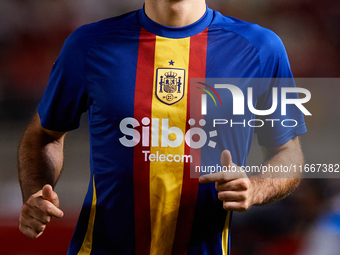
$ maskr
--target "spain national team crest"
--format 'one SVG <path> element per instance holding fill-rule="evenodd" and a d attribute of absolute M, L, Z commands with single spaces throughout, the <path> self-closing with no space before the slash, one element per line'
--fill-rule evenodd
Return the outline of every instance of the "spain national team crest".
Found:
<path fill-rule="evenodd" d="M 185 69 L 171 68 L 158 68 L 156 74 L 157 79 L 156 80 L 156 95 L 158 99 L 162 102 L 166 104 L 171 105 L 179 101 L 183 98 L 185 89 Z"/>

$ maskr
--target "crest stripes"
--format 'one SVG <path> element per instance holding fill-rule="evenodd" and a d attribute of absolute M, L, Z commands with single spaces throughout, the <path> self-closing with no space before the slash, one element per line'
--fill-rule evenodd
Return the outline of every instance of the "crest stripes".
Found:
<path fill-rule="evenodd" d="M 151 255 L 166 254 L 171 254 L 176 231 L 176 224 L 180 203 L 182 187 L 184 162 L 160 162 L 154 161 L 150 163 L 150 187 L 151 239 Z M 186 74 L 188 72 L 190 44 L 190 38 L 173 39 L 156 36 L 155 62 L 154 71 L 156 77 L 158 68 L 173 68 L 184 69 Z M 158 99 L 154 93 L 152 104 L 152 119 L 159 121 L 160 125 L 166 123 L 169 128 L 174 127 L 184 134 L 186 129 L 187 99 L 187 90 L 185 90 L 183 98 L 174 104 L 170 105 L 166 104 Z M 184 141 L 177 147 L 169 147 L 171 146 L 162 147 L 161 141 L 165 139 L 176 139 L 176 135 L 172 134 L 165 134 L 159 129 L 158 134 L 151 134 L 158 136 L 159 145 L 151 148 L 151 154 L 157 154 L 158 151 L 161 154 L 185 155 L 185 148 Z M 188 77 L 180 83 L 187 84 Z M 156 78 L 153 86 L 156 92 Z M 173 61 L 173 66 L 169 63 Z"/>
<path fill-rule="evenodd" d="M 190 164 L 185 164 L 182 189 L 182 194 L 180 203 L 180 207 L 176 229 L 176 233 L 172 253 L 174 255 L 186 255 L 189 244 L 190 235 L 193 223 L 199 183 L 198 182 L 197 176 L 193 176 L 195 170 L 190 168 L 200 164 L 200 149 L 190 149 L 188 145 L 185 146 L 185 154 L 192 154 L 194 161 Z M 196 90 L 190 91 L 190 78 L 201 78 L 205 77 L 206 63 L 207 32 L 207 29 L 196 36 L 191 37 L 190 46 L 189 70 L 188 77 L 188 95 L 187 111 L 189 115 L 187 118 L 187 130 L 190 128 L 188 122 L 189 118 L 197 119 L 204 119 L 200 112 L 195 109 L 200 109 L 200 104 L 199 100 L 190 102 L 190 98 L 200 98 L 202 93 L 200 90 Z M 193 106 L 193 109 L 189 108 Z"/>
<path fill-rule="evenodd" d="M 143 161 L 143 157 L 141 157 L 141 151 L 149 149 L 140 144 L 134 147 L 134 165 L 133 176 L 134 198 L 135 224 L 135 255 L 145 255 L 150 254 L 151 233 L 150 212 L 150 197 L 149 182 L 150 166 Z M 134 107 L 134 117 L 137 119 L 141 119 L 145 117 L 151 118 L 152 87 L 154 72 L 153 68 L 154 63 L 155 45 L 156 36 L 148 32 L 142 28 L 140 35 L 140 40 L 137 64 L 137 68 Z"/>

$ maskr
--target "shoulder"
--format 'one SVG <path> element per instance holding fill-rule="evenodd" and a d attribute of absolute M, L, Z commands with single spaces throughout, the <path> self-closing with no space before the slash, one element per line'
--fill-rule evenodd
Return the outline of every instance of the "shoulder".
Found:
<path fill-rule="evenodd" d="M 243 37 L 246 40 L 251 44 L 259 51 L 271 49 L 272 50 L 283 49 L 283 44 L 281 40 L 278 35 L 269 29 L 263 27 L 257 24 L 248 22 L 229 16 L 225 16 L 218 12 L 214 10 L 214 14 L 215 18 L 211 26 L 214 29 L 218 29 L 223 30 L 226 32 L 234 33 L 235 35 Z"/>
<path fill-rule="evenodd" d="M 118 34 L 125 34 L 130 35 L 134 33 L 139 33 L 140 27 L 137 17 L 137 11 L 132 11 L 134 12 L 127 13 L 123 15 L 106 19 L 96 22 L 84 25 L 78 28 L 73 32 L 69 36 L 65 41 L 65 45 L 69 45 L 70 47 L 75 48 L 82 51 L 86 51 L 95 43 L 102 38 L 109 36 L 115 36 Z"/>
<path fill-rule="evenodd" d="M 271 77 L 275 76 L 286 77 L 290 77 L 291 75 L 290 67 L 287 53 L 282 41 L 278 35 L 272 31 L 257 24 L 252 23 L 240 20 L 236 18 L 225 16 L 215 11 L 214 14 L 214 19 L 210 28 L 217 31 L 215 32 L 230 34 L 247 43 L 257 51 L 260 63 L 262 77 Z"/>

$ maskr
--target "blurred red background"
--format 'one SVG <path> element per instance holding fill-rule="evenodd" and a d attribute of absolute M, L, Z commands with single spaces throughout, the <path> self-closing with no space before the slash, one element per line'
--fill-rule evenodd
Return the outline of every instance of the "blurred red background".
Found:
<path fill-rule="evenodd" d="M 67 249 L 88 184 L 89 177 L 87 125 L 85 115 L 80 130 L 67 136 L 65 169 L 56 190 L 60 196 L 61 207 L 65 212 L 65 218 L 58 220 L 53 220 L 39 240 L 30 240 L 18 231 L 18 220 L 21 204 L 21 198 L 16 169 L 16 148 L 24 129 L 35 110 L 47 83 L 50 70 L 67 36 L 80 25 L 121 14 L 142 7 L 143 0 L 108 1 L 71 1 L 1 0 L 0 5 L 0 161 L 0 234 L 1 254 L 14 255 L 66 254 Z M 332 220 L 340 215 L 339 180 L 314 179 L 303 181 L 298 190 L 291 196 L 278 204 L 262 207 L 256 207 L 243 214 L 235 214 L 232 226 L 232 255 L 281 255 L 340 254 L 340 247 L 332 247 L 317 237 L 321 234 L 340 237 L 340 231 L 326 232 L 329 225 L 339 229 L 340 220 Z M 271 29 L 279 35 L 285 44 L 295 77 L 340 77 L 340 2 L 336 0 L 317 1 L 313 0 L 263 0 L 259 1 L 245 0 L 209 0 L 208 5 L 224 14 L 236 17 Z M 307 162 L 326 163 L 337 163 L 339 152 L 339 135 L 338 128 L 340 120 L 335 116 L 339 111 L 339 104 L 335 95 L 340 92 L 339 86 L 329 89 L 325 85 L 324 92 L 325 101 L 312 100 L 310 106 L 315 117 L 306 120 L 309 131 L 302 139 Z M 319 240 L 324 253 L 318 253 L 316 249 L 311 253 L 313 240 Z M 249 162 L 255 162 L 259 156 L 256 146 L 250 156 Z M 332 124 L 326 125 L 319 120 L 322 116 L 333 120 Z M 333 104 L 324 104 L 327 99 Z"/>

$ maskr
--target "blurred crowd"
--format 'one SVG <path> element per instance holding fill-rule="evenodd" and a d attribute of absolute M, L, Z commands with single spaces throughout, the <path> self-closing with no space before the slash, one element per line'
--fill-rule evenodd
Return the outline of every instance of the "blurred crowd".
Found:
<path fill-rule="evenodd" d="M 67 36 L 80 25 L 117 15 L 142 7 L 143 0 L 127 0 L 121 1 L 103 0 L 99 1 L 89 0 L 43 0 L 0 0 L 0 114 L 1 122 L 12 121 L 12 122 L 27 121 L 37 105 L 47 83 L 50 70 Z M 340 254 L 340 180 L 314 179 L 312 180 L 303 180 L 301 186 L 293 195 L 279 203 L 261 208 L 257 206 L 245 214 L 235 214 L 232 229 L 232 255 L 285 255 L 289 254 L 296 255 Z M 224 14 L 262 25 L 271 29 L 279 35 L 285 44 L 290 60 L 293 73 L 296 77 L 340 77 L 340 1 L 336 0 L 214 0 L 208 0 L 208 5 Z"/>
<path fill-rule="evenodd" d="M 275 204 L 261 207 L 252 207 L 246 214 L 239 214 L 234 217 L 232 224 L 232 255 L 331 255 L 340 254 L 340 180 L 310 179 L 304 179 L 297 190 L 289 197 Z"/>
<path fill-rule="evenodd" d="M 0 117 L 9 118 L 15 120 L 25 117 L 40 97 L 46 85 L 52 65 L 58 55 L 66 37 L 76 28 L 84 24 L 132 10 L 133 7 L 138 8 L 142 6 L 141 1 L 125 0 L 122 5 L 114 1 L 102 0 L 100 2 L 88 0 L 76 0 L 72 1 L 60 0 L 56 1 L 52 0 L 43 1 L 33 0 L 0 0 L 0 107 Z"/>

